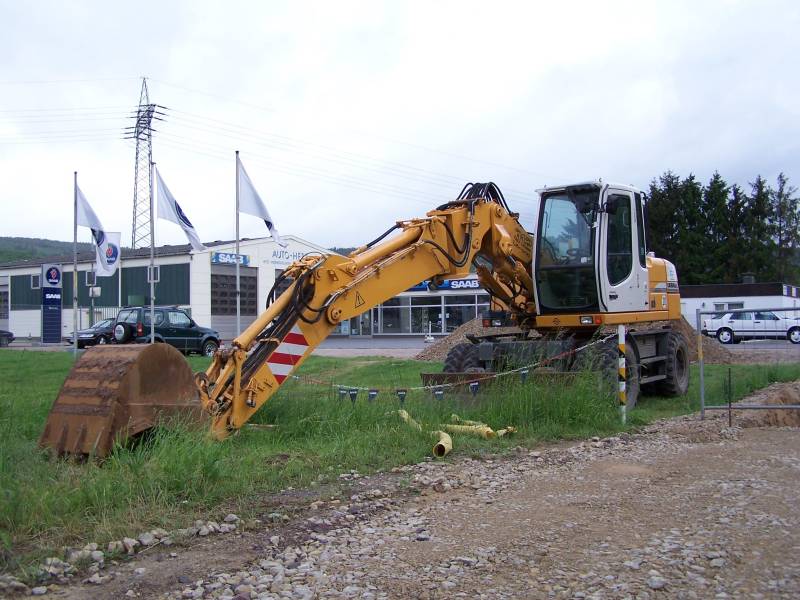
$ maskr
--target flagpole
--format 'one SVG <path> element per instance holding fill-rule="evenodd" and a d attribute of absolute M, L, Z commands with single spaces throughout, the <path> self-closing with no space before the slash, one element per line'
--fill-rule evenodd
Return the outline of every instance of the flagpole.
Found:
<path fill-rule="evenodd" d="M 150 203 L 149 207 L 150 227 L 150 262 L 149 266 L 150 294 L 150 344 L 154 343 L 154 323 L 155 291 L 154 250 L 154 210 L 153 187 L 153 177 L 156 163 L 151 161 L 149 177 L 150 181 Z"/>
<path fill-rule="evenodd" d="M 78 195 L 77 178 L 77 170 L 74 173 L 74 216 L 73 239 L 73 329 L 73 353 L 77 357 L 78 347 L 77 303 L 78 299 L 78 284 L 77 280 L 78 276 L 77 267 L 77 202 Z"/>
<path fill-rule="evenodd" d="M 236 199 L 235 203 L 236 219 L 235 232 L 236 242 L 235 251 L 236 257 L 235 261 L 236 283 L 236 337 L 242 332 L 241 325 L 240 290 L 240 260 L 239 256 L 240 250 L 239 207 L 240 196 L 239 173 L 239 150 L 236 151 Z"/>

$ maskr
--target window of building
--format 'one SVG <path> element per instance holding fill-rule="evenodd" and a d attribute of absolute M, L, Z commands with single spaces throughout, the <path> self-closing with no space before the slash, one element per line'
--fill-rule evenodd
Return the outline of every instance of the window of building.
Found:
<path fill-rule="evenodd" d="M 31 289 L 40 289 L 40 275 L 38 274 L 34 274 L 36 275 L 31 275 Z"/>
<path fill-rule="evenodd" d="M 211 315 L 236 315 L 236 274 L 211 273 Z M 254 316 L 258 314 L 257 299 L 257 275 L 248 273 L 240 273 L 240 309 L 242 315 Z"/>
<path fill-rule="evenodd" d="M 9 319 L 9 293 L 3 290 L 0 294 L 0 319 Z"/>

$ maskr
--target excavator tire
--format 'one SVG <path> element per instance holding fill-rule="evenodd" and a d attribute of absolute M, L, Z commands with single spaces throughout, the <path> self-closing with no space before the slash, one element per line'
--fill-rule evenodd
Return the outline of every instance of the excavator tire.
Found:
<path fill-rule="evenodd" d="M 479 359 L 477 345 L 467 342 L 456 345 L 450 349 L 445 359 L 443 372 L 447 373 L 459 373 L 483 371 Z"/>
<path fill-rule="evenodd" d="M 687 394 L 689 383 L 689 356 L 688 345 L 685 339 L 680 333 L 673 331 L 668 333 L 665 345 L 665 352 L 666 356 L 665 369 L 666 379 L 656 382 L 658 393 L 665 396 L 681 396 Z"/>
<path fill-rule="evenodd" d="M 618 359 L 619 355 L 616 343 L 606 343 L 590 348 L 578 354 L 572 369 L 576 371 L 588 370 L 600 374 L 601 391 L 605 394 L 616 395 L 618 391 Z M 640 371 L 636 353 L 628 343 L 625 354 L 626 360 L 626 394 L 627 410 L 633 409 L 636 405 L 640 394 Z"/>
<path fill-rule="evenodd" d="M 40 446 L 51 449 L 56 455 L 91 456 L 102 458 L 108 455 L 115 445 L 154 426 L 163 417 L 175 417 L 198 423 L 206 422 L 189 365 L 177 350 L 168 344 L 97 345 L 84 352 L 74 365 L 62 386 L 49 415 L 39 442 Z"/>

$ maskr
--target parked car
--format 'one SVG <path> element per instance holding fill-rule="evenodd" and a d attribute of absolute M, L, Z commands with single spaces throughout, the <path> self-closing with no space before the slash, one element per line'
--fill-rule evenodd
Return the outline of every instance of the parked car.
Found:
<path fill-rule="evenodd" d="M 209 357 L 220 347 L 220 338 L 217 331 L 200 326 L 183 310 L 174 306 L 158 306 L 154 312 L 154 338 L 156 342 L 168 343 L 184 353 L 199 353 Z M 150 307 L 136 306 L 138 307 L 126 307 L 120 310 L 114 323 L 113 336 L 115 343 L 148 343 L 150 339 Z"/>
<path fill-rule="evenodd" d="M 91 327 L 77 332 L 78 338 L 78 349 L 99 344 L 107 344 L 112 342 L 113 336 L 114 319 L 104 319 Z M 68 335 L 63 338 L 69 344 L 73 344 L 73 335 Z"/>
<path fill-rule="evenodd" d="M 0 346 L 8 346 L 12 342 L 13 342 L 15 338 L 13 333 L 9 331 L 4 330 L 0 330 Z"/>
<path fill-rule="evenodd" d="M 745 339 L 786 339 L 795 344 L 800 344 L 800 318 L 780 316 L 771 311 L 749 311 L 740 313 L 724 313 L 703 321 L 702 333 L 709 336 L 714 336 L 722 343 L 726 344 L 737 343 Z"/>

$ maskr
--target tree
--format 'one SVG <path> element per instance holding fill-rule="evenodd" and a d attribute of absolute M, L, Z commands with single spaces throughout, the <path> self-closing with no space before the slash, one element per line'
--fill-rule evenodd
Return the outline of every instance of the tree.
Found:
<path fill-rule="evenodd" d="M 774 263 L 775 249 L 771 220 L 772 211 L 771 200 L 771 190 L 764 179 L 759 174 L 751 185 L 751 190 L 746 207 L 744 223 L 745 257 L 744 264 L 746 271 L 754 274 L 759 281 L 770 281 L 778 278 Z"/>
<path fill-rule="evenodd" d="M 710 268 L 711 262 L 709 253 L 710 245 L 707 234 L 707 225 L 702 210 L 703 189 L 692 173 L 679 183 L 679 203 L 673 216 L 676 226 L 675 238 L 677 247 L 675 258 L 675 264 L 681 274 L 681 280 L 688 284 L 698 284 L 708 282 L 706 271 Z"/>
<path fill-rule="evenodd" d="M 738 231 L 730 231 L 729 224 L 730 216 L 729 200 L 730 188 L 718 172 L 715 172 L 704 189 L 701 208 L 706 226 L 705 231 L 708 252 L 704 272 L 704 283 L 714 283 L 724 281 L 735 281 L 735 276 L 731 280 L 726 269 L 730 250 L 729 245 L 731 237 L 738 238 Z"/>
<path fill-rule="evenodd" d="M 647 207 L 647 224 L 649 248 L 658 256 L 674 262 L 678 254 L 677 223 L 675 217 L 680 201 L 680 178 L 669 170 L 660 176 L 658 180 L 653 179 L 650 185 L 649 196 Z"/>
<path fill-rule="evenodd" d="M 727 201 L 727 208 L 726 215 L 721 224 L 721 235 L 724 236 L 725 241 L 717 255 L 717 259 L 723 267 L 723 273 L 721 281 L 725 283 L 735 283 L 741 281 L 741 274 L 747 271 L 746 259 L 747 251 L 747 243 L 745 239 L 745 224 L 748 198 L 745 193 L 737 183 L 730 187 L 730 191 Z"/>
<path fill-rule="evenodd" d="M 777 188 L 771 191 L 771 226 L 774 234 L 775 248 L 775 259 L 774 266 L 775 278 L 782 282 L 796 282 L 798 273 L 797 255 L 800 244 L 800 215 L 798 215 L 798 198 L 793 196 L 797 189 L 788 184 L 788 178 L 781 172 L 777 179 Z"/>

